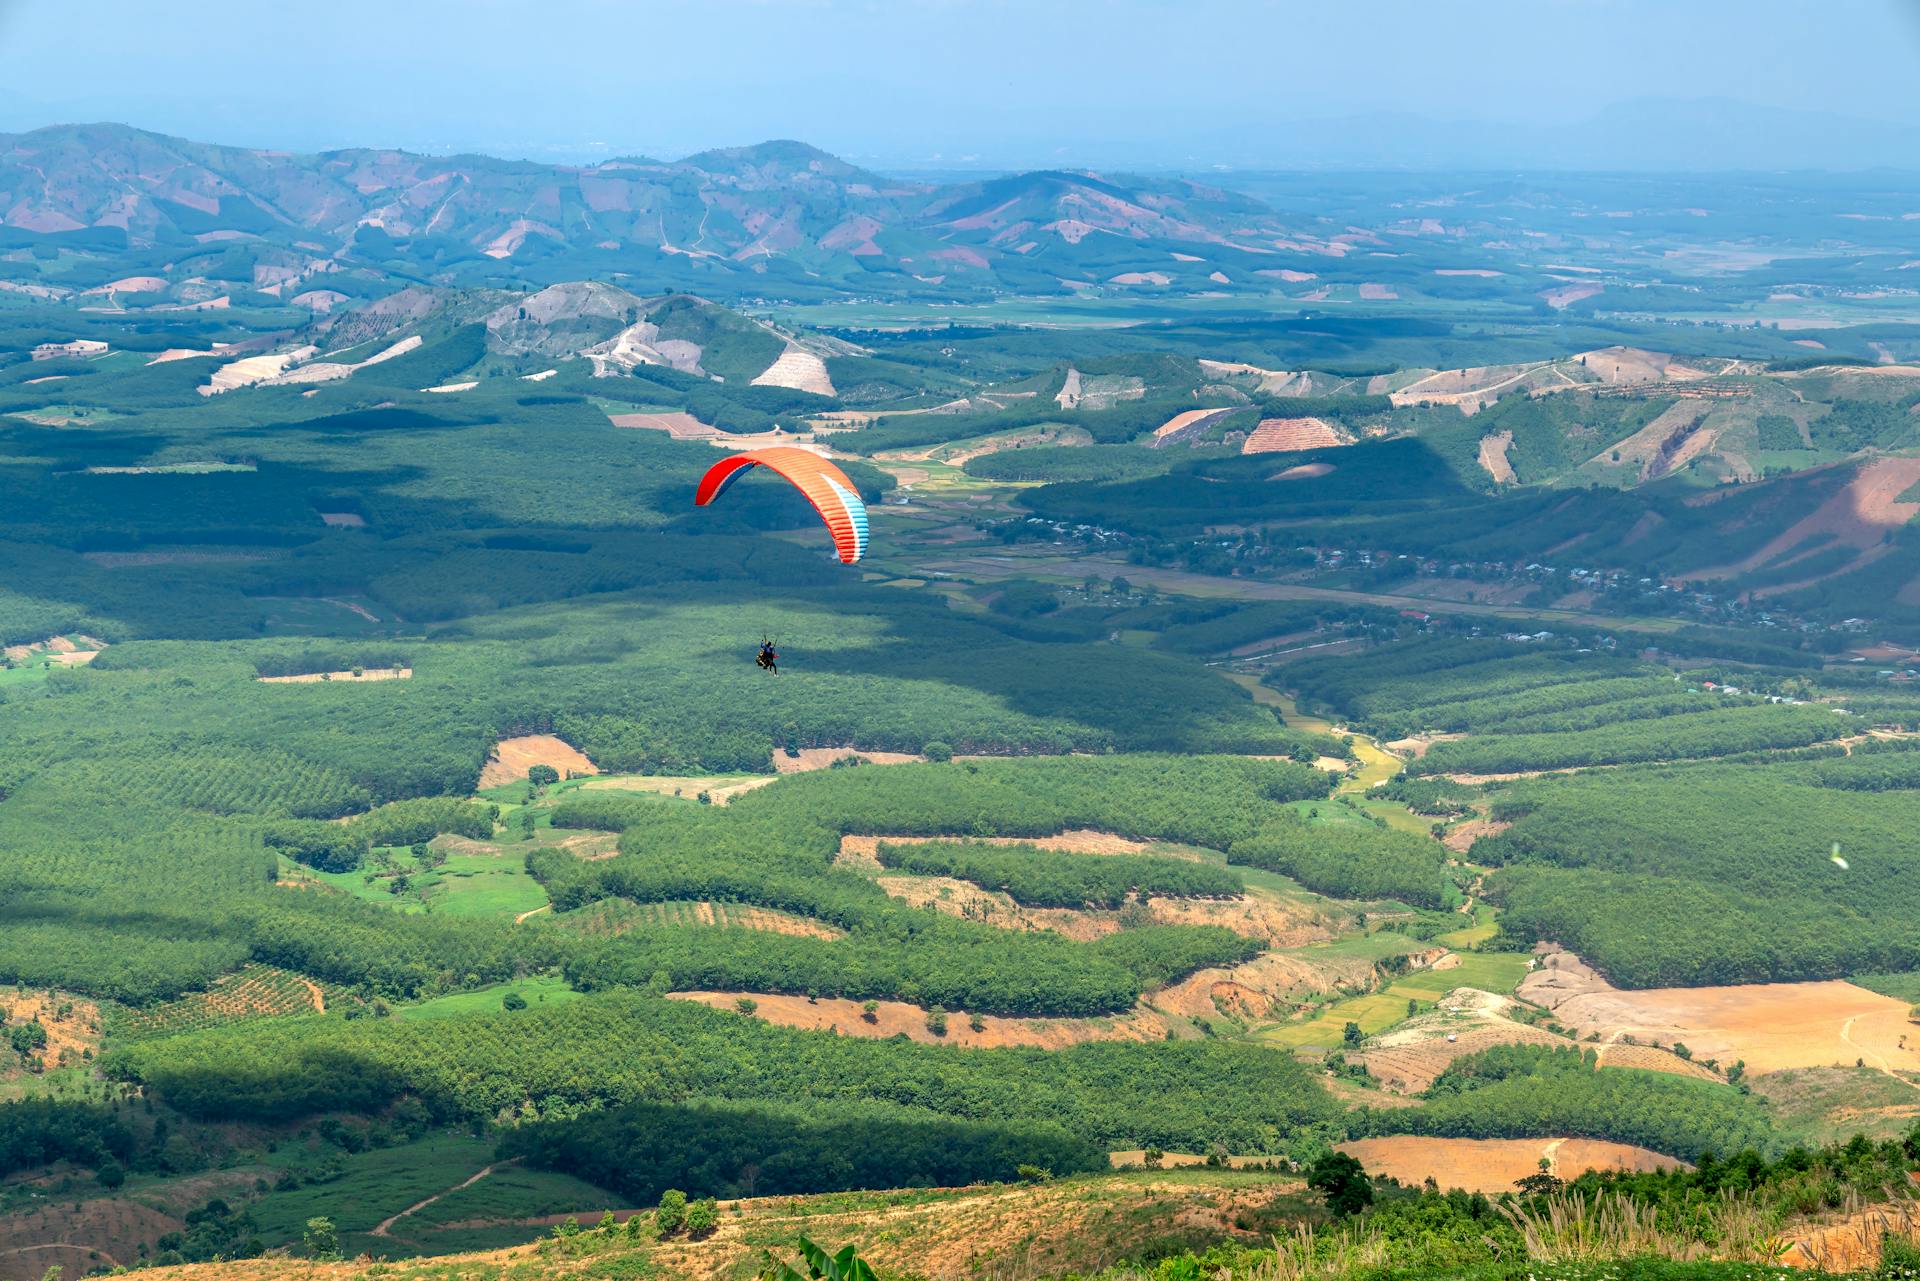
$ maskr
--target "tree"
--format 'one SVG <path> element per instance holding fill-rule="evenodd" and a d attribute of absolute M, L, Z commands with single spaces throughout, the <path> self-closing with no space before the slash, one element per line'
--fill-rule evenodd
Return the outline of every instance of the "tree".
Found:
<path fill-rule="evenodd" d="M 947 1033 L 947 1016 L 943 1006 L 935 1005 L 928 1012 L 926 1018 L 926 1025 L 929 1032 L 935 1036 L 944 1037 Z"/>
<path fill-rule="evenodd" d="M 1164 1160 L 1165 1154 L 1163 1150 L 1156 1146 L 1149 1146 L 1143 1152 L 1142 1161 L 1144 1166 L 1150 1169 L 1159 1169 Z"/>
<path fill-rule="evenodd" d="M 928 742 L 923 746 L 922 755 L 930 762 L 942 763 L 951 761 L 953 754 L 953 750 L 950 744 L 938 740 Z"/>
<path fill-rule="evenodd" d="M 338 1229 L 329 1217 L 319 1216 L 307 1220 L 303 1237 L 303 1247 L 310 1258 L 321 1261 L 334 1261 L 340 1257 Z"/>
<path fill-rule="evenodd" d="M 753 1015 L 757 1010 L 757 1001 L 750 997 L 743 996 L 736 998 L 735 1004 L 737 1011 L 744 1015 Z"/>
<path fill-rule="evenodd" d="M 557 783 L 560 778 L 558 771 L 552 766 L 544 764 L 535 764 L 529 767 L 528 780 L 535 788 L 542 788 Z"/>
<path fill-rule="evenodd" d="M 680 1230 L 686 1221 L 688 1201 L 685 1193 L 677 1189 L 669 1189 L 662 1194 L 655 1212 L 655 1221 L 660 1235 L 667 1236 Z"/>
<path fill-rule="evenodd" d="M 689 1204 L 686 1210 L 685 1225 L 688 1235 L 696 1239 L 702 1238 L 712 1233 L 717 1226 L 718 1218 L 717 1201 L 712 1197 L 704 1197 Z"/>
<path fill-rule="evenodd" d="M 870 1023 L 877 1023 L 877 1017 L 879 1009 L 879 1001 L 874 999 L 868 999 L 862 1003 L 862 1019 Z"/>
<path fill-rule="evenodd" d="M 503 1008 L 508 1011 L 515 1011 L 527 1008 L 527 1003 L 524 997 L 517 992 L 510 991 L 503 996 L 502 1001 Z"/>
<path fill-rule="evenodd" d="M 37 1019 L 14 1025 L 8 1029 L 8 1037 L 11 1047 L 24 1059 L 48 1044 L 48 1035 L 44 1026 Z"/>
<path fill-rule="evenodd" d="M 1308 1186 L 1321 1193 L 1329 1210 L 1339 1216 L 1355 1215 L 1373 1203 L 1372 1184 L 1359 1160 L 1348 1154 L 1335 1151 L 1327 1153 L 1315 1162 L 1309 1171 Z"/>
<path fill-rule="evenodd" d="M 1363 1041 L 1363 1033 L 1357 1022 L 1347 1021 L 1343 1029 L 1343 1042 L 1349 1046 L 1357 1046 Z"/>

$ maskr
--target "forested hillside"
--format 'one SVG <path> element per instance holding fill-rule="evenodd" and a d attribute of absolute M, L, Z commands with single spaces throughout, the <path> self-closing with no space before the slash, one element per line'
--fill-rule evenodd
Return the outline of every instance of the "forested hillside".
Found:
<path fill-rule="evenodd" d="M 1604 1212 L 1677 1258 L 1764 1258 L 1901 1187 L 1920 1061 L 1913 806 L 1920 732 L 1915 333 L 1883 317 L 1897 244 L 1831 209 L 1894 209 L 1885 192 L 1729 185 L 1710 221 L 1766 251 L 1676 284 L 1694 214 L 1627 250 L 1597 241 L 1586 200 L 1647 191 L 1622 179 L 1570 178 L 1571 205 L 1515 182 L 1421 183 L 1448 212 L 1439 232 L 1376 182 L 1262 201 L 1187 178 L 1052 171 L 935 183 L 871 173 L 795 142 L 576 167 L 386 152 L 250 153 L 101 125 L 0 141 L 0 744 L 0 1279 L 263 1257 L 258 1269 L 483 1252 L 421 1269 L 594 1277 L 747 1275 L 804 1220 L 937 1246 L 886 1266 L 916 1276 L 1218 1276 L 1479 1275 L 1559 1257 L 1526 1234 L 1604 1190 L 1645 1210 Z M 841 564 L 816 509 L 768 468 L 696 507 L 696 480 L 728 454 L 772 447 L 833 458 L 868 526 L 865 558 Z M 1753 317 L 1793 288 L 1822 300 L 1821 346 Z M 1509 243 L 1518 207 L 1552 244 Z M 395 193 L 444 188 L 430 217 Z"/>

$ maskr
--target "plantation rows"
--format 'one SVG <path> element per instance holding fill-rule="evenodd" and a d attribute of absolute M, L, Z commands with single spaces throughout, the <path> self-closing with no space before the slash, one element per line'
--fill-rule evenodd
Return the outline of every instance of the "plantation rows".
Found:
<path fill-rule="evenodd" d="M 341 988 L 328 989 L 302 977 L 271 966 L 249 963 L 236 972 L 219 978 L 203 992 L 143 1009 L 125 1009 L 112 1020 L 110 1031 L 115 1040 L 133 1041 L 220 1026 L 261 1018 L 315 1013 L 321 1001 L 333 1009 L 349 998 Z"/>
<path fill-rule="evenodd" d="M 578 1120 L 526 1126 L 508 1132 L 499 1149 L 503 1156 L 571 1174 L 623 1194 L 632 1204 L 653 1204 L 671 1187 L 695 1196 L 785 1195 L 893 1187 L 956 1187 L 986 1181 L 1015 1182 L 1022 1166 L 1049 1170 L 1057 1176 L 1108 1169 L 1107 1152 L 1087 1138 L 1046 1120 L 961 1119 L 926 1110 L 876 1103 L 694 1102 L 681 1104 L 633 1103 Z"/>
<path fill-rule="evenodd" d="M 962 762 L 816 772 L 743 795 L 723 809 L 676 807 L 608 792 L 577 793 L 555 809 L 554 825 L 622 832 L 617 857 L 586 863 L 562 851 L 535 854 L 528 864 L 562 914 L 610 896 L 637 902 L 710 900 L 750 903 L 823 921 L 849 934 L 834 940 L 721 931 L 634 929 L 570 959 L 566 973 L 580 987 L 649 983 L 657 973 L 674 988 L 739 989 L 901 999 L 985 1013 L 1071 1015 L 1111 1013 L 1129 1007 L 1143 987 L 1167 982 L 1201 966 L 1245 959 L 1254 948 L 1248 940 L 1216 927 L 1157 926 L 1080 945 L 1048 932 L 1018 933 L 904 907 L 864 877 L 832 866 L 845 834 L 1040 836 L 1079 826 L 1229 847 L 1265 819 L 1292 818 L 1284 802 L 1327 793 L 1328 775 L 1298 764 L 1226 758 L 1145 756 Z M 1002 868 L 1031 867 L 1042 880 L 1080 870 L 1083 901 L 1094 878 L 1150 873 L 1212 892 L 1238 892 L 1238 880 L 1216 868 L 1165 860 L 1046 853 L 1029 849 L 1001 852 Z M 930 846 L 990 860 L 991 846 Z"/>
<path fill-rule="evenodd" d="M 1374 1111 L 1356 1127 L 1376 1133 L 1414 1133 L 1449 1137 L 1508 1138 L 1559 1135 L 1585 1136 L 1635 1144 L 1692 1161 L 1705 1152 L 1734 1153 L 1748 1148 L 1765 1151 L 1777 1146 L 1764 1107 L 1733 1087 L 1651 1072 L 1596 1068 L 1594 1052 L 1535 1045 L 1496 1046 L 1456 1060 L 1427 1092 L 1427 1102 L 1420 1108 Z"/>
<path fill-rule="evenodd" d="M 790 1030 L 690 1003 L 611 993 L 542 1009 L 426 1020 L 340 1019 L 268 1021 L 139 1043 L 108 1055 L 107 1071 L 148 1085 L 166 1103 L 196 1116 L 276 1119 L 319 1111 L 375 1112 L 408 1093 L 446 1119 L 490 1117 L 528 1101 L 542 1113 L 565 1117 L 604 1104 L 724 1099 L 794 1102 L 875 1099 L 950 1116 L 1013 1123 L 1051 1122 L 1108 1147 L 1150 1146 L 1199 1151 L 1216 1140 L 1239 1152 L 1275 1151 L 1306 1129 L 1332 1130 L 1340 1112 L 1298 1063 L 1261 1047 L 1220 1041 L 1088 1044 L 1058 1051 L 1004 1050 L 988 1054 Z"/>
<path fill-rule="evenodd" d="M 1509 773 L 1608 764 L 1700 758 L 1812 746 L 1859 732 L 1859 719 L 1826 705 L 1789 706 L 1686 689 L 1661 669 L 1597 655 L 1464 639 L 1442 639 L 1387 646 L 1354 658 L 1306 658 L 1273 677 L 1383 736 L 1467 732 L 1464 740 L 1438 743 L 1407 767 L 1410 774 Z"/>
<path fill-rule="evenodd" d="M 1231 872 L 1213 865 L 1163 857 L 1063 853 L 1027 845 L 1003 846 L 941 842 L 907 844 L 883 841 L 877 846 L 880 864 L 921 875 L 949 877 L 969 881 L 986 889 L 1004 891 L 1016 902 L 1029 906 L 1118 909 L 1135 895 L 1195 898 L 1234 898 L 1244 892 L 1243 882 Z"/>
<path fill-rule="evenodd" d="M 1519 940 L 1554 939 L 1574 949 L 1621 983 L 1635 987 L 1835 978 L 1858 970 L 1920 970 L 1920 940 L 1908 925 L 1920 911 L 1920 859 L 1905 836 L 1920 819 L 1920 769 L 1912 752 L 1885 752 L 1819 760 L 1620 771 L 1515 785 L 1495 804 L 1493 814 L 1513 820 L 1513 828 L 1475 844 L 1474 858 L 1502 866 L 1488 890 L 1504 907 L 1502 930 Z M 1828 857 L 1836 844 L 1848 866 L 1841 868 Z"/>

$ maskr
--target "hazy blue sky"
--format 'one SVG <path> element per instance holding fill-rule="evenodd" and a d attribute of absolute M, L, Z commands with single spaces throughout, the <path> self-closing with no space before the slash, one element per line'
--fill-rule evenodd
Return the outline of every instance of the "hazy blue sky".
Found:
<path fill-rule="evenodd" d="M 1320 3 L 1256 3 L 1249 0 L 486 0 L 349 0 L 163 3 L 158 0 L 0 0 L 0 129 L 106 118 L 208 140 L 306 149 L 365 144 L 573 159 L 634 152 L 669 157 L 710 146 L 795 136 L 868 163 L 897 166 L 1079 164 L 1162 166 L 1580 162 L 1644 156 L 1648 165 L 1744 163 L 1773 134 L 1795 165 L 1824 132 L 1845 139 L 1832 163 L 1920 166 L 1920 0 L 1326 0 Z M 1611 112 L 1609 135 L 1602 145 L 1577 127 Z"/>

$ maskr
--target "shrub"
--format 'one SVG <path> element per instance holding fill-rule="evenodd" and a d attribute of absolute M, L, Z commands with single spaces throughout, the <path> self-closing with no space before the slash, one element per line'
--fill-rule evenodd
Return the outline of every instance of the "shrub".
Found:
<path fill-rule="evenodd" d="M 712 1233 L 718 1225 L 718 1214 L 717 1201 L 712 1197 L 704 1197 L 687 1205 L 685 1217 L 685 1225 L 688 1235 L 696 1239 L 702 1238 Z"/>

